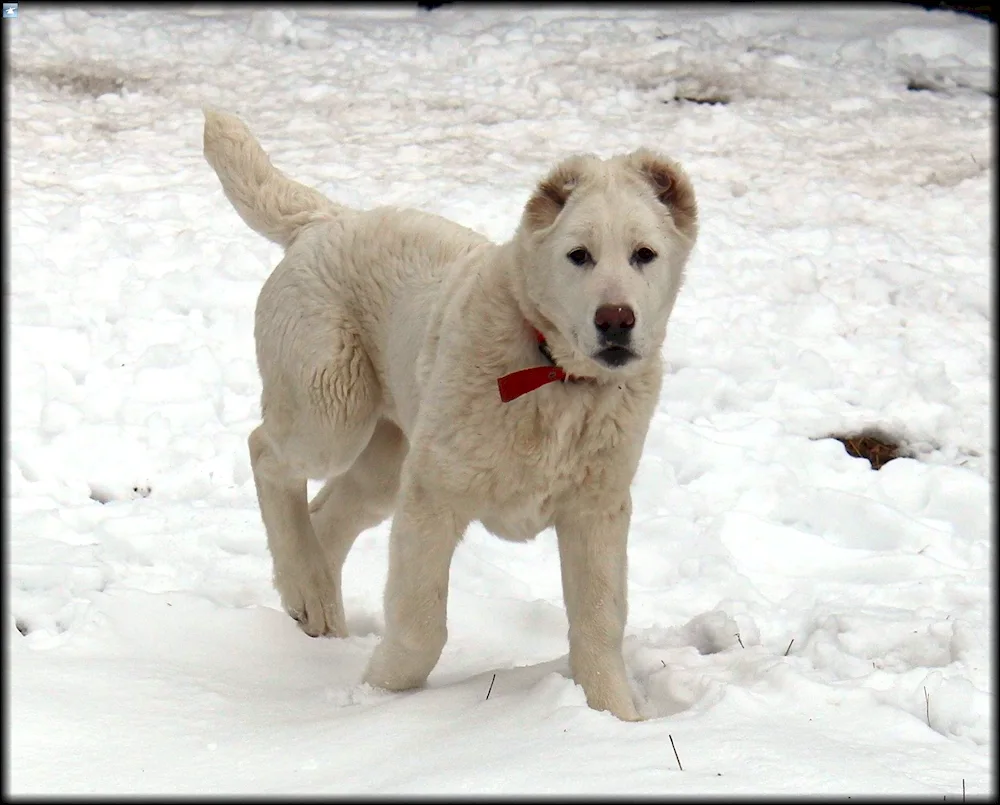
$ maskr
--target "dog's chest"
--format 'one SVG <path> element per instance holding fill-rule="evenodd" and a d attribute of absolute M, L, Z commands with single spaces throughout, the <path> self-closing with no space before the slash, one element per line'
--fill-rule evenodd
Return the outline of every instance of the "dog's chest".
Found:
<path fill-rule="evenodd" d="M 492 454 L 496 460 L 476 473 L 479 483 L 476 518 L 494 535 L 513 541 L 529 540 L 553 524 L 560 505 L 579 505 L 580 496 L 600 494 L 606 472 L 616 463 L 614 449 L 620 432 L 611 422 L 606 429 L 601 417 L 580 418 L 568 414 L 564 417 L 547 417 L 534 421 L 517 421 L 504 438 L 504 444 Z"/>
<path fill-rule="evenodd" d="M 511 541 L 524 541 L 532 539 L 545 529 L 553 524 L 555 509 L 551 495 L 536 494 L 526 496 L 506 505 L 485 508 L 480 512 L 479 521 L 492 535 Z"/>

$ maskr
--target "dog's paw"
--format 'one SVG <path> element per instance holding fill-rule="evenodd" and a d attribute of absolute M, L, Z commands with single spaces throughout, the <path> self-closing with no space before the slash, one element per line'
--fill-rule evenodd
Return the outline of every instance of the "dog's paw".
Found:
<path fill-rule="evenodd" d="M 646 721 L 646 717 L 639 713 L 630 697 L 615 696 L 601 699 L 597 697 L 588 696 L 588 704 L 593 710 L 605 711 L 622 721 L 632 722 Z"/>
<path fill-rule="evenodd" d="M 634 707 L 634 706 L 623 712 L 614 712 L 611 714 L 620 720 L 628 722 L 638 722 L 647 720 L 646 717 L 639 713 Z"/>
<path fill-rule="evenodd" d="M 362 680 L 372 687 L 390 691 L 403 691 L 418 688 L 424 685 L 439 653 L 405 649 L 389 640 L 383 639 L 376 647 Z"/>
<path fill-rule="evenodd" d="M 421 687 L 424 681 L 417 676 L 396 672 L 386 673 L 369 669 L 365 672 L 362 682 L 374 688 L 391 692 L 400 692 L 415 689 Z"/>
<path fill-rule="evenodd" d="M 577 668 L 573 680 L 583 688 L 588 706 L 593 710 L 606 711 L 620 720 L 632 722 L 644 720 L 633 700 L 624 670 L 624 666 L 618 656 L 611 657 L 604 665 L 596 664 L 590 665 L 584 669 Z"/>
<path fill-rule="evenodd" d="M 315 571 L 305 574 L 299 574 L 291 578 L 286 574 L 275 574 L 275 585 L 285 610 L 299 625 L 303 632 L 312 637 L 329 636 L 343 638 L 348 636 L 342 604 L 334 583 L 328 572 Z"/>

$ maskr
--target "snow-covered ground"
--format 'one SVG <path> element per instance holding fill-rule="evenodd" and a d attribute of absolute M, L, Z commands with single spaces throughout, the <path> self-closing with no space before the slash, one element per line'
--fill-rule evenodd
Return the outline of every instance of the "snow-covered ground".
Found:
<path fill-rule="evenodd" d="M 18 20 L 3 20 L 9 43 L 9 419 L 6 649 L 10 792 L 221 793 L 911 793 L 953 798 L 990 792 L 992 752 L 990 305 L 993 80 L 990 25 L 970 18 L 903 7 L 664 7 L 641 10 L 448 6 L 429 13 L 412 8 L 59 8 L 23 2 Z M 581 149 L 607 155 L 647 144 L 684 163 L 698 191 L 703 229 L 664 349 L 670 369 L 634 487 L 626 663 L 646 722 L 628 725 L 590 709 L 568 676 L 566 632 L 554 535 L 523 545 L 499 542 L 474 525 L 454 557 L 448 643 L 426 690 L 390 695 L 358 684 L 381 629 L 388 525 L 361 535 L 344 571 L 350 639 L 310 639 L 279 609 L 244 443 L 259 414 L 251 323 L 256 294 L 281 251 L 250 231 L 233 212 L 201 154 L 202 103 L 240 113 L 281 168 L 344 203 L 412 205 L 445 215 L 501 241 L 511 234 L 533 183 L 559 158 Z M 877 424 L 899 438 L 911 453 L 876 472 L 827 436 Z"/>

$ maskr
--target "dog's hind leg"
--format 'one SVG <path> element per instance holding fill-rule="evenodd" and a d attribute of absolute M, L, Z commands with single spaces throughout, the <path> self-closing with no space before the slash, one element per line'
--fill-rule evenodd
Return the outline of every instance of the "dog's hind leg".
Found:
<path fill-rule="evenodd" d="M 407 440 L 401 430 L 393 423 L 383 419 L 377 425 L 370 441 L 350 469 L 341 475 L 330 478 L 309 506 L 313 528 L 329 565 L 336 591 L 336 611 L 342 614 L 342 569 L 350 549 L 361 532 L 382 522 L 392 514 L 399 487 L 400 469 L 408 448 Z"/>
<path fill-rule="evenodd" d="M 266 417 L 264 423 L 252 432 L 248 440 L 251 462 L 261 514 L 273 563 L 275 585 L 285 608 L 307 634 L 314 636 L 328 635 L 342 637 L 347 635 L 339 583 L 315 534 L 310 516 L 307 495 L 307 475 L 288 458 L 288 445 L 274 439 L 267 429 Z M 335 440 L 341 468 L 349 467 L 369 442 L 375 422 L 374 417 L 370 423 L 364 423 Z M 312 433 L 313 440 L 322 441 L 324 434 Z"/>
<path fill-rule="evenodd" d="M 262 423 L 249 437 L 250 457 L 261 513 L 274 566 L 274 584 L 285 608 L 308 635 L 347 636 L 339 587 L 311 523 L 307 492 L 307 479 L 329 478 L 349 471 L 372 439 L 381 414 L 382 396 L 375 367 L 362 346 L 356 323 L 309 269 L 310 241 L 297 241 L 264 285 L 258 300 L 255 322 L 257 361 L 262 383 L 261 405 Z"/>

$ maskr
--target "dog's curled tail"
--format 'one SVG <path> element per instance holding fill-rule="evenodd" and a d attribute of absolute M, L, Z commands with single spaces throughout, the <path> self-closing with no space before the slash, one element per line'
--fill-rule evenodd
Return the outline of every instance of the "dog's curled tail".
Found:
<path fill-rule="evenodd" d="M 291 179 L 272 165 L 269 158 L 245 124 L 235 116 L 205 107 L 204 111 L 204 156 L 219 178 L 226 196 L 245 223 L 257 232 L 282 246 L 287 246 L 301 227 L 310 222 L 337 215 L 343 210 L 317 191 Z"/>

